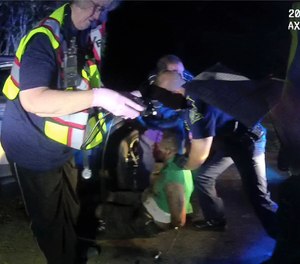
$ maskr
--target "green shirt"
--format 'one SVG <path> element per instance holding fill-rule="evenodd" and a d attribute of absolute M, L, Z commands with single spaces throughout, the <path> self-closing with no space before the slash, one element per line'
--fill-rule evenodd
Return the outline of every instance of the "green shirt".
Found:
<path fill-rule="evenodd" d="M 161 209 L 165 212 L 170 213 L 167 196 L 166 190 L 165 189 L 168 184 L 173 183 L 184 185 L 185 203 L 186 213 L 192 213 L 192 207 L 190 202 L 190 198 L 194 188 L 192 174 L 190 170 L 185 170 L 179 167 L 174 163 L 173 159 L 168 161 L 167 165 L 161 170 L 159 180 L 158 178 L 153 187 L 154 193 L 153 197 L 155 201 L 159 207 Z"/>

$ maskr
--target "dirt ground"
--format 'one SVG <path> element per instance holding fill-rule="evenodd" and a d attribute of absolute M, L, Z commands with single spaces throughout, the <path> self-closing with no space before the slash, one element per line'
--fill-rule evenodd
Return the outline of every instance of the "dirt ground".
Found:
<path fill-rule="evenodd" d="M 125 263 L 140 264 L 152 263 L 215 264 L 257 264 L 268 258 L 272 252 L 274 245 L 274 241 L 266 235 L 242 191 L 240 178 L 233 166 L 218 180 L 218 188 L 219 194 L 224 200 L 227 215 L 228 227 L 224 232 L 202 231 L 194 230 L 189 224 L 178 232 L 174 230 L 161 234 L 155 238 L 120 241 L 98 241 L 102 248 L 101 255 L 90 257 L 89 264 L 121 264 Z M 46 263 L 35 241 L 30 229 L 30 224 L 25 212 L 16 184 L 8 182 L 0 186 L 0 264 L 42 264 Z M 270 133 L 267 150 L 267 169 L 269 185 L 273 198 L 276 202 L 278 184 L 288 176 L 276 169 L 277 143 L 274 139 L 274 134 Z M 162 252 L 160 257 L 157 261 L 154 257 L 158 252 Z"/>

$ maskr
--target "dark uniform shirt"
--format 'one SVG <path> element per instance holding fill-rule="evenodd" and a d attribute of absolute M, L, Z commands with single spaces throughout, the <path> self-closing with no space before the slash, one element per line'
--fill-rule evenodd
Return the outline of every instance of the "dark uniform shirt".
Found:
<path fill-rule="evenodd" d="M 258 122 L 254 127 L 250 128 L 247 127 L 230 115 L 223 111 L 204 102 L 196 96 L 191 97 L 187 95 L 187 102 L 189 106 L 189 110 L 187 110 L 186 115 L 187 124 L 189 129 L 192 134 L 193 139 L 200 139 L 210 137 L 216 137 L 220 140 L 224 140 L 224 142 L 238 142 L 243 145 L 250 144 L 254 146 L 254 156 L 259 155 L 265 152 L 266 138 L 266 129 Z"/>
<path fill-rule="evenodd" d="M 189 109 L 186 114 L 187 114 L 187 119 L 189 128 L 192 133 L 194 139 L 199 139 L 209 137 L 222 136 L 226 136 L 231 134 L 234 130 L 236 121 L 233 117 L 217 108 L 207 104 L 202 101 L 198 98 L 193 99 L 188 96 L 187 101 L 189 105 Z"/>
<path fill-rule="evenodd" d="M 13 101 L 7 101 L 6 110 L 3 120 L 2 133 L 2 144 L 8 158 L 18 164 L 19 166 L 34 170 L 40 170 L 40 171 L 52 169 L 58 167 L 66 162 L 70 157 L 72 153 L 71 149 L 46 137 L 43 131 L 39 128 L 43 127 L 44 119 L 34 114 L 26 112 L 22 107 L 18 98 Z M 43 34 L 38 34 L 31 42 L 23 56 L 20 71 L 20 87 L 21 91 L 37 87 L 57 87 L 57 81 L 58 69 L 56 63 L 56 56 L 54 51 L 47 36 Z"/>
<path fill-rule="evenodd" d="M 7 100 L 6 110 L 2 124 L 1 141 L 4 149 L 9 160 L 16 162 L 19 166 L 30 169 L 41 171 L 53 169 L 62 165 L 70 158 L 73 153 L 72 149 L 62 144 L 56 142 L 46 137 L 42 128 L 44 123 L 44 119 L 34 114 L 25 111 L 20 103 L 19 98 L 12 101 Z M 37 33 L 30 41 L 21 61 L 20 74 L 20 89 L 21 91 L 38 87 L 48 87 L 56 89 L 60 87 L 59 74 L 59 66 L 57 60 L 56 53 L 53 49 L 49 39 L 45 34 Z M 66 16 L 64 21 L 70 24 L 70 17 Z M 77 34 L 77 31 L 70 32 L 73 36 Z"/>

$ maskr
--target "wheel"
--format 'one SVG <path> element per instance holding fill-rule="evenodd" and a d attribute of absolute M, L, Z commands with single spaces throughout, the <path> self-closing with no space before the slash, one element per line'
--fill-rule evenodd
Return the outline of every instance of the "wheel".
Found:
<path fill-rule="evenodd" d="M 138 182 L 139 183 L 138 175 L 139 157 L 138 149 L 139 143 L 139 131 L 133 127 L 129 124 L 125 124 L 120 128 L 113 133 L 110 137 L 106 148 L 104 152 L 104 166 L 108 172 L 109 182 L 109 188 L 113 191 L 122 191 L 139 190 Z"/>

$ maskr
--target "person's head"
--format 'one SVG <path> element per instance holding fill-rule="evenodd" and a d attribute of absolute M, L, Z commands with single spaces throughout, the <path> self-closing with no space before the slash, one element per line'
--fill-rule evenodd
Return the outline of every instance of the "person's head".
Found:
<path fill-rule="evenodd" d="M 178 132 L 175 130 L 168 129 L 163 131 L 163 135 L 160 141 L 155 143 L 154 145 L 153 154 L 154 157 L 157 162 L 165 162 L 174 157 L 178 152 L 181 146 L 181 141 L 179 137 Z"/>
<path fill-rule="evenodd" d="M 120 1 L 118 0 L 73 0 L 71 5 L 72 15 L 72 20 L 75 27 L 79 30 L 84 30 L 89 28 L 92 24 L 93 23 L 105 20 L 107 13 L 117 7 Z"/>
<path fill-rule="evenodd" d="M 158 72 L 165 71 L 165 70 L 178 72 L 182 77 L 185 69 L 183 63 L 180 58 L 175 55 L 171 54 L 163 56 L 159 59 L 156 66 Z"/>
<path fill-rule="evenodd" d="M 161 72 L 156 76 L 156 78 L 154 82 L 155 85 L 174 93 L 177 93 L 184 94 L 184 88 L 182 88 L 182 85 L 186 83 L 185 82 L 181 76 L 181 75 L 174 71 L 170 71 L 166 70 Z"/>

